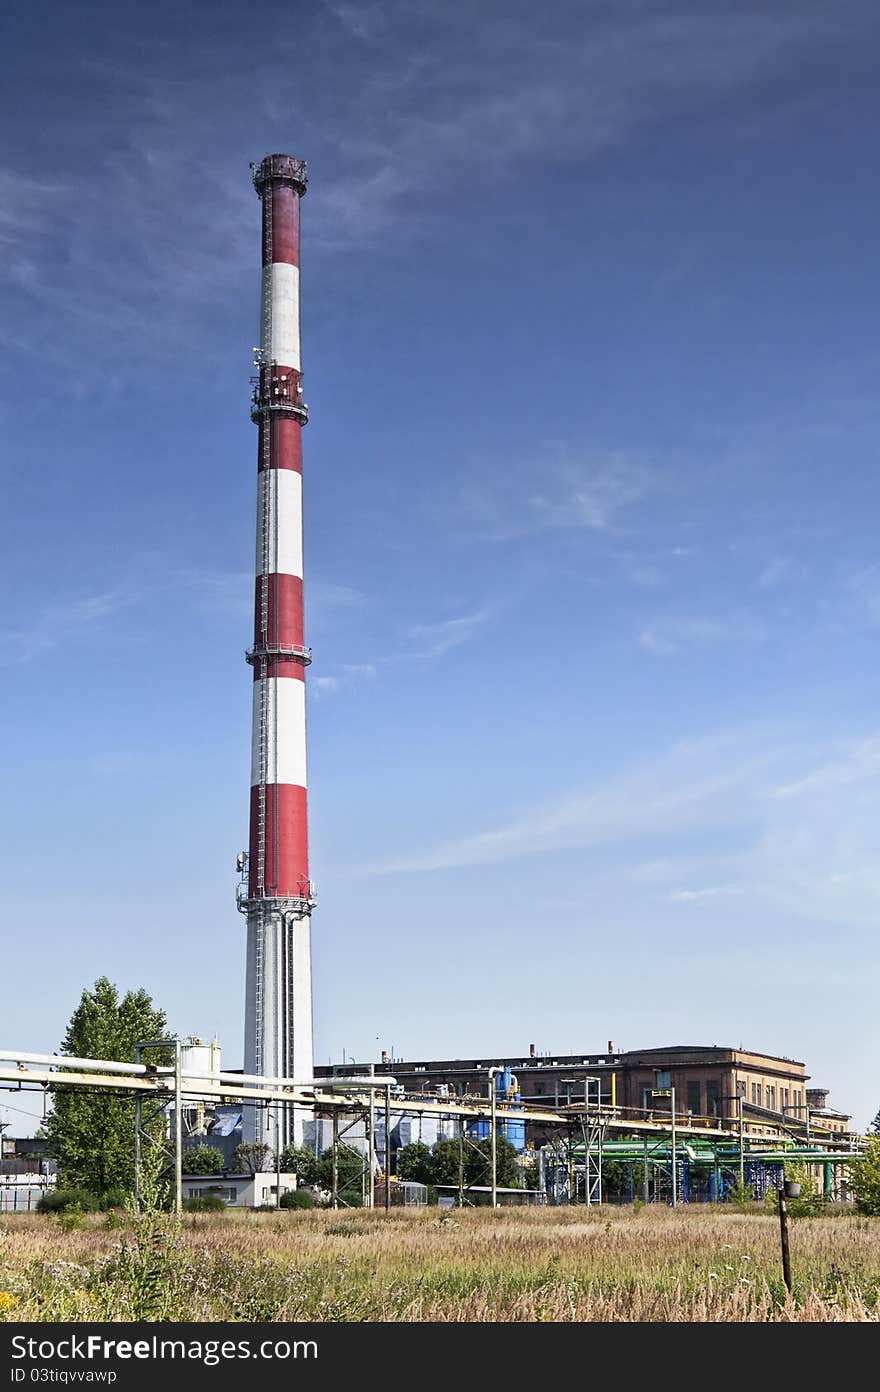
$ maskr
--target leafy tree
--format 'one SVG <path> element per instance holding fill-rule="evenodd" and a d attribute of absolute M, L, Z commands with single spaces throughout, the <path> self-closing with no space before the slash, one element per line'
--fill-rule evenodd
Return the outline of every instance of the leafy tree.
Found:
<path fill-rule="evenodd" d="M 280 1204 L 280 1209 L 310 1209 L 314 1207 L 314 1200 L 311 1194 L 305 1190 L 297 1189 L 285 1192 L 281 1195 Z"/>
<path fill-rule="evenodd" d="M 270 1146 L 264 1142 L 242 1142 L 233 1150 L 232 1165 L 235 1172 L 239 1174 L 254 1174 L 274 1168 L 275 1164 L 275 1154 Z"/>
<path fill-rule="evenodd" d="M 362 1179 L 364 1168 L 364 1160 L 360 1153 L 350 1146 L 341 1143 L 338 1147 L 338 1196 L 346 1205 L 355 1206 L 362 1202 Z M 321 1154 L 317 1167 L 317 1182 L 324 1189 L 332 1191 L 333 1148 L 329 1147 Z"/>
<path fill-rule="evenodd" d="M 880 1110 L 878 1110 L 869 1129 L 869 1134 L 880 1135 Z"/>
<path fill-rule="evenodd" d="M 603 1159 L 602 1166 L 602 1192 L 603 1198 L 620 1198 L 629 1195 L 630 1184 L 629 1167 L 620 1161 Z"/>
<path fill-rule="evenodd" d="M 214 1175 L 222 1173 L 224 1168 L 224 1160 L 223 1153 L 216 1147 L 204 1144 L 198 1144 L 184 1148 L 182 1161 L 184 1173 L 192 1175 Z"/>
<path fill-rule="evenodd" d="M 63 1187 L 81 1188 L 99 1196 L 109 1189 L 134 1190 L 134 1100 L 130 1095 L 54 1091 L 53 1110 L 44 1127 L 58 1161 L 59 1181 Z M 169 1038 L 164 1011 L 157 1009 L 144 989 L 129 991 L 120 999 L 116 985 L 101 976 L 91 990 L 84 990 L 61 1045 L 61 1054 L 133 1063 L 136 1043 Z M 161 1148 L 167 1131 L 161 1107 L 145 1099 L 142 1109 L 142 1126 Z M 151 1057 L 151 1062 L 171 1062 L 172 1054 L 167 1058 Z"/>
<path fill-rule="evenodd" d="M 435 1143 L 430 1152 L 430 1160 L 425 1177 L 421 1182 L 437 1185 L 455 1185 L 459 1184 L 460 1143 L 458 1138 L 442 1138 Z M 470 1147 L 466 1140 L 464 1148 L 465 1172 L 465 1183 L 469 1183 L 468 1174 L 468 1166 Z M 398 1172 L 400 1172 L 398 1156 Z"/>
<path fill-rule="evenodd" d="M 315 1185 L 318 1181 L 318 1157 L 306 1147 L 287 1144 L 282 1151 L 280 1165 L 282 1172 L 297 1174 L 298 1185 Z"/>
<path fill-rule="evenodd" d="M 422 1142 L 412 1142 L 397 1150 L 397 1174 L 399 1179 L 427 1184 L 434 1182 L 432 1175 L 432 1152 L 430 1147 Z"/>
<path fill-rule="evenodd" d="M 849 1165 L 850 1184 L 860 1213 L 871 1216 L 880 1216 L 880 1133 L 869 1139 L 865 1150 L 860 1157 Z"/>
<path fill-rule="evenodd" d="M 435 1185 L 455 1185 L 459 1184 L 460 1144 L 458 1138 L 445 1138 L 437 1141 L 432 1148 L 428 1180 L 424 1181 Z M 478 1141 L 466 1140 L 464 1148 L 464 1182 L 466 1186 L 481 1186 L 491 1184 L 491 1138 L 485 1138 Z M 520 1177 L 516 1159 L 516 1148 L 499 1134 L 496 1145 L 496 1176 L 498 1185 L 504 1187 L 520 1187 Z"/>

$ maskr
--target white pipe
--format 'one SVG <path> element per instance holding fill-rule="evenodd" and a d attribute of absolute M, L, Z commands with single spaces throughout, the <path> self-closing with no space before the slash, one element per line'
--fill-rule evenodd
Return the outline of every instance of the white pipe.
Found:
<path fill-rule="evenodd" d="M 41 1064 L 61 1068 L 84 1067 L 96 1072 L 143 1075 L 155 1071 L 143 1065 L 106 1060 L 85 1058 L 63 1055 L 46 1055 L 0 1050 L 0 1060 L 6 1060 L 19 1064 Z"/>
<path fill-rule="evenodd" d="M 195 1079 L 216 1082 L 235 1084 L 251 1083 L 277 1087 L 287 1087 L 293 1089 L 319 1091 L 332 1091 L 337 1087 L 341 1090 L 349 1090 L 353 1088 L 370 1089 L 382 1089 L 387 1085 L 396 1086 L 396 1079 L 383 1075 L 372 1078 L 367 1077 L 314 1079 L 298 1082 L 292 1078 L 225 1072 L 192 1072 L 184 1071 L 182 1077 L 187 1080 Z"/>

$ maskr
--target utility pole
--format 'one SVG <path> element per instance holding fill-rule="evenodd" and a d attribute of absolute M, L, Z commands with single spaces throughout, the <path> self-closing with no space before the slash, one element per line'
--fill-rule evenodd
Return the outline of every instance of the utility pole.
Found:
<path fill-rule="evenodd" d="M 334 1210 L 339 1208 L 338 1195 L 338 1154 L 339 1132 L 339 1117 L 338 1108 L 334 1106 L 333 1113 L 332 1165 L 332 1184 L 331 1205 Z"/>
<path fill-rule="evenodd" d="M 181 1101 L 182 1087 L 181 1064 L 181 1042 L 177 1038 L 174 1042 L 175 1048 L 175 1093 L 174 1110 L 175 1114 L 174 1133 L 174 1209 L 175 1213 L 178 1217 L 182 1210 L 182 1120 Z"/>
<path fill-rule="evenodd" d="M 463 1208 L 464 1202 L 464 1135 L 465 1119 L 463 1115 L 460 1115 L 458 1128 L 459 1148 L 459 1208 Z"/>
<path fill-rule="evenodd" d="M 497 1135 L 496 1129 L 497 1119 L 497 1090 L 494 1075 L 490 1080 L 491 1126 L 491 1205 L 494 1210 L 497 1206 Z"/>
<path fill-rule="evenodd" d="M 385 1083 L 385 1161 L 384 1165 L 385 1173 L 385 1208 L 386 1214 L 390 1211 L 391 1201 L 391 1192 L 390 1188 L 391 1176 L 391 1136 L 390 1113 L 390 1083 Z"/>
<path fill-rule="evenodd" d="M 737 1096 L 738 1130 L 739 1154 L 739 1178 L 740 1192 L 744 1187 L 744 1130 L 743 1107 L 743 1096 L 740 1092 Z"/>
<path fill-rule="evenodd" d="M 674 1087 L 670 1089 L 671 1099 L 671 1203 L 673 1208 L 677 1206 L 677 1159 L 676 1136 L 676 1092 Z"/>
<path fill-rule="evenodd" d="M 792 1290 L 792 1283 L 790 1265 L 788 1218 L 785 1197 L 798 1197 L 800 1193 L 800 1184 L 789 1181 L 777 1188 L 780 1225 L 781 1251 L 784 1283 L 789 1294 Z"/>
<path fill-rule="evenodd" d="M 276 1170 L 276 1200 L 275 1207 L 280 1210 L 281 1192 L 280 1180 L 281 1174 L 281 1155 L 280 1132 L 280 1104 L 276 1104 L 275 1113 L 275 1148 Z"/>
<path fill-rule="evenodd" d="M 369 1100 L 368 1121 L 369 1131 L 367 1153 L 367 1161 L 368 1171 L 367 1178 L 366 1207 L 372 1209 L 374 1205 L 375 1158 L 376 1154 L 375 1145 L 375 1126 L 376 1122 L 375 1089 L 371 1086 L 369 1094 Z M 373 1067 L 371 1064 L 371 1075 Z"/>

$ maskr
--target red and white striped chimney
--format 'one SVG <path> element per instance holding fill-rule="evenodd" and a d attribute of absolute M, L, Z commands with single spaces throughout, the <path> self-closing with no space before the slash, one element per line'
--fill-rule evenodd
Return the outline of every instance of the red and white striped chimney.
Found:
<path fill-rule="evenodd" d="M 240 905 L 247 914 L 248 926 L 244 1072 L 308 1081 L 313 1077 L 310 924 L 314 896 L 308 869 L 306 783 L 305 669 L 311 659 L 303 639 L 302 488 L 301 431 L 308 418 L 301 387 L 299 282 L 299 204 L 307 185 L 306 163 L 284 154 L 272 154 L 253 169 L 253 182 L 262 204 L 262 270 L 261 333 L 251 415 L 258 427 L 258 481 L 254 640 L 247 657 L 254 674 L 249 848 L 246 885 L 240 889 Z M 255 1110 L 251 1125 L 245 1127 L 247 1138 L 276 1141 L 276 1121 Z M 282 1118 L 279 1141 L 301 1140 L 301 1126 L 290 1116 Z"/>

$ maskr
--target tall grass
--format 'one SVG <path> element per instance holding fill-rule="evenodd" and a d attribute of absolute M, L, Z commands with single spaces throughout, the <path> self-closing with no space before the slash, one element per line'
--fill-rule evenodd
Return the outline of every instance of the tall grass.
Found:
<path fill-rule="evenodd" d="M 80 1229 L 66 1231 L 52 1218 L 12 1216 L 0 1221 L 0 1318 L 17 1320 L 450 1321 L 875 1321 L 880 1319 L 880 1221 L 850 1215 L 801 1219 L 792 1224 L 793 1293 L 789 1298 L 781 1281 L 777 1224 L 773 1216 L 706 1209 L 563 1209 L 394 1213 L 295 1211 L 273 1214 L 190 1215 L 179 1223 L 154 1215 L 116 1227 L 98 1216 L 85 1218 Z"/>

